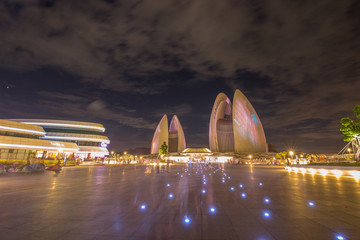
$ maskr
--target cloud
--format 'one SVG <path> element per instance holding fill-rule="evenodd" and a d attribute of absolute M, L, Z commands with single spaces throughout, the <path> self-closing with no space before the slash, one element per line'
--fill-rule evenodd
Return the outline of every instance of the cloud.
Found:
<path fill-rule="evenodd" d="M 180 86 L 204 86 L 215 81 L 226 85 L 233 90 L 237 88 L 243 91 L 258 111 L 265 129 L 273 133 L 269 140 L 274 141 L 289 134 L 283 129 L 291 129 L 293 135 L 305 140 L 319 137 L 325 140 L 338 126 L 337 119 L 350 112 L 354 105 L 359 103 L 360 49 L 360 19 L 360 3 L 354 0 L 334 1 L 329 0 L 311 1 L 288 1 L 284 0 L 264 1 L 253 0 L 241 1 L 226 0 L 192 1 L 101 1 L 89 0 L 86 5 L 78 1 L 27 1 L 13 0 L 0 3 L 0 46 L 0 68 L 15 71 L 32 71 L 46 67 L 55 67 L 80 78 L 84 85 L 94 85 L 96 90 L 148 96 L 160 95 Z M 85 114 L 85 109 L 106 119 L 114 118 L 119 123 L 137 128 L 142 125 L 149 130 L 153 123 L 143 117 L 132 106 L 128 109 L 121 105 L 112 104 L 95 94 L 91 97 L 65 93 L 57 93 L 52 96 L 43 91 L 38 95 L 70 101 L 69 107 Z M 154 111 L 156 116 L 167 114 L 204 114 L 191 105 L 174 103 Z M 297 128 L 298 123 L 323 120 L 328 122 L 323 128 L 302 126 Z"/>
<path fill-rule="evenodd" d="M 192 106 L 188 104 L 179 104 L 181 105 L 170 106 L 164 107 L 156 110 L 154 114 L 154 116 L 158 117 L 162 117 L 165 114 L 169 115 L 167 116 L 169 117 L 173 117 L 170 115 L 176 115 L 180 117 L 183 116 L 190 114 L 192 111 Z"/>
<path fill-rule="evenodd" d="M 58 92 L 40 91 L 36 93 L 42 97 L 50 98 L 54 98 L 59 100 L 76 101 L 88 101 L 88 99 L 87 98 L 76 95 L 70 94 L 66 94 Z"/>

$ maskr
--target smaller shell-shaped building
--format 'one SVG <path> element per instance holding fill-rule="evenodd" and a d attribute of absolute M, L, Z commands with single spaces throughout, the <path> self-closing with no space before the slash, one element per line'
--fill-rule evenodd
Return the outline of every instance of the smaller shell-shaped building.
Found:
<path fill-rule="evenodd" d="M 169 139 L 168 143 L 169 147 L 169 152 L 180 152 L 186 148 L 185 136 L 184 135 L 183 129 L 177 116 L 175 115 L 174 115 L 171 121 L 169 129 Z"/>
<path fill-rule="evenodd" d="M 168 119 L 166 114 L 165 114 L 160 121 L 156 129 L 152 140 L 151 149 L 151 154 L 159 153 L 159 149 L 163 143 L 165 141 L 168 146 L 168 152 L 182 152 L 186 147 L 185 135 L 184 134 L 183 129 L 177 116 L 175 114 L 173 117 L 170 123 L 170 127 L 168 130 Z"/>
<path fill-rule="evenodd" d="M 254 109 L 246 97 L 238 90 L 236 90 L 234 96 L 232 105 L 229 98 L 223 93 L 219 93 L 214 103 L 210 119 L 209 130 L 209 146 L 211 151 L 216 152 L 267 152 L 267 146 L 263 128 L 259 118 Z"/>
<path fill-rule="evenodd" d="M 151 147 L 151 154 L 156 153 L 158 153 L 160 147 L 163 143 L 165 141 L 168 146 L 168 121 L 167 116 L 168 115 L 164 114 L 157 127 L 153 136 Z"/>

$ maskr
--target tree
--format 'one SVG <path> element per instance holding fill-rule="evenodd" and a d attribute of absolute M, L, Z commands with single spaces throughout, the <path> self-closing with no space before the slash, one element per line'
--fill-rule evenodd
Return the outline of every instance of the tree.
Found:
<path fill-rule="evenodd" d="M 166 155 L 168 152 L 168 147 L 165 141 L 164 141 L 160 148 L 159 149 L 159 155 Z"/>
<path fill-rule="evenodd" d="M 351 118 L 347 117 L 341 119 L 341 126 L 340 130 L 343 134 L 344 137 L 344 141 L 349 142 L 351 142 L 354 147 L 355 153 L 355 159 L 359 159 L 360 153 L 360 105 L 356 105 L 353 109 L 354 116 L 357 118 L 354 122 Z"/>
<path fill-rule="evenodd" d="M 278 152 L 280 153 L 276 153 L 276 158 L 278 158 L 282 160 L 286 160 L 287 152 Z"/>

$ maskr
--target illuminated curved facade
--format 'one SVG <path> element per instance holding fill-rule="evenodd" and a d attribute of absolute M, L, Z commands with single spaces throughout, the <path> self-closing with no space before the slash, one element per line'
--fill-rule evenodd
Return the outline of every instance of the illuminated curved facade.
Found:
<path fill-rule="evenodd" d="M 159 149 L 165 141 L 168 147 L 168 152 L 179 152 L 183 151 L 186 147 L 186 142 L 184 133 L 178 117 L 174 115 L 170 123 L 170 126 L 168 130 L 168 119 L 166 113 L 160 121 L 156 129 L 152 140 L 151 149 L 151 154 L 159 153 Z"/>
<path fill-rule="evenodd" d="M 78 146 L 74 143 L 59 141 L 43 140 L 46 134 L 42 127 L 8 120 L 0 120 L 0 159 L 15 160 L 29 160 L 33 158 L 41 158 L 45 157 L 45 152 L 47 156 L 53 155 L 61 158 L 75 153 L 79 150 Z"/>
<path fill-rule="evenodd" d="M 70 142 L 75 143 L 78 147 L 80 151 L 77 151 L 76 156 L 82 159 L 89 159 L 99 157 L 104 157 L 110 154 L 108 153 L 107 145 L 111 142 L 105 135 L 105 129 L 103 125 L 98 123 L 85 122 L 75 121 L 59 120 L 37 119 L 13 119 L 12 121 L 20 122 L 26 124 L 36 125 L 41 127 L 46 131 L 46 135 L 41 137 L 41 139 L 55 141 Z"/>
<path fill-rule="evenodd" d="M 168 121 L 167 116 L 168 115 L 164 114 L 157 127 L 153 136 L 151 147 L 151 154 L 158 153 L 160 147 L 165 141 L 168 146 Z"/>
<path fill-rule="evenodd" d="M 247 98 L 237 89 L 235 92 L 233 100 L 233 118 L 234 140 L 234 146 L 235 152 L 267 152 L 267 145 L 264 131 L 260 119 L 257 114 L 255 110 Z"/>
<path fill-rule="evenodd" d="M 180 152 L 184 149 L 186 148 L 186 143 L 184 134 L 183 129 L 177 116 L 175 115 L 174 115 L 170 123 L 169 132 L 169 152 Z"/>
<path fill-rule="evenodd" d="M 267 152 L 267 146 L 263 128 L 259 118 L 254 109 L 246 97 L 238 90 L 236 90 L 234 96 L 232 105 L 229 98 L 223 93 L 219 93 L 214 103 L 210 119 L 209 130 L 209 146 L 211 151 L 216 152 Z"/>

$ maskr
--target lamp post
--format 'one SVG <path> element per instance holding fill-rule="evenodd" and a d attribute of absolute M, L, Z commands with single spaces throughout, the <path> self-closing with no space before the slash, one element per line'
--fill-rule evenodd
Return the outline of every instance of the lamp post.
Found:
<path fill-rule="evenodd" d="M 351 160 L 351 155 L 350 157 L 351 149 L 352 148 L 347 148 L 348 153 L 349 155 L 348 154 L 348 159 Z"/>
<path fill-rule="evenodd" d="M 252 158 L 252 155 L 249 155 L 250 162 L 252 165 L 252 160 L 251 162 Z"/>
<path fill-rule="evenodd" d="M 292 162 L 293 158 L 294 152 L 292 151 L 289 152 L 291 159 Z"/>

